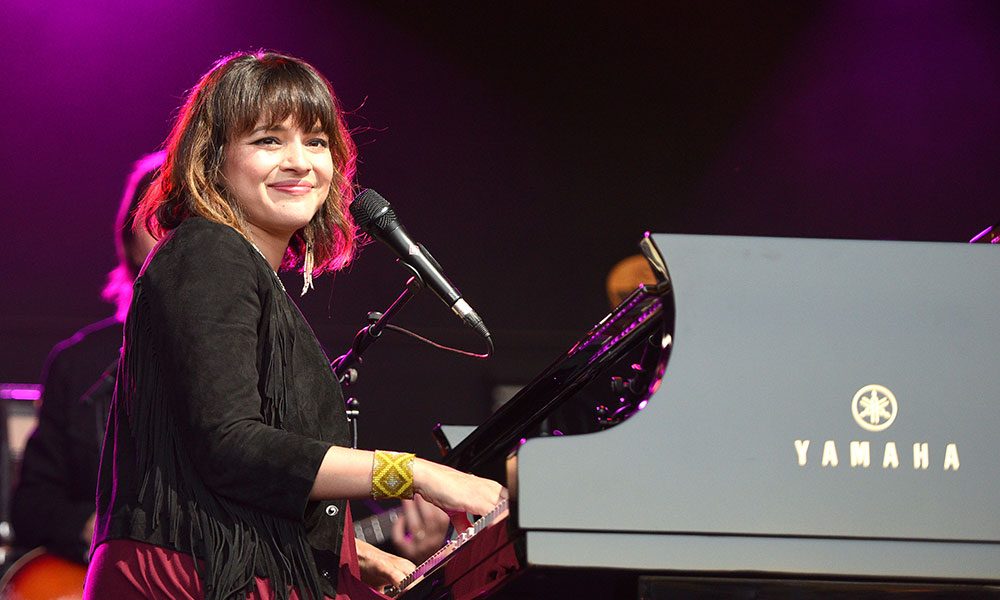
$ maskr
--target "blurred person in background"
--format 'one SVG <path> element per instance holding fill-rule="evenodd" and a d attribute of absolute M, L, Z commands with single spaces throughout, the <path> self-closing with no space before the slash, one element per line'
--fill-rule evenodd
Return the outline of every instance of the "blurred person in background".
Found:
<path fill-rule="evenodd" d="M 137 204 L 164 161 L 164 153 L 158 152 L 146 156 L 136 162 L 127 180 L 115 223 L 115 236 L 118 264 L 109 274 L 102 297 L 115 305 L 115 314 L 85 327 L 53 348 L 42 372 L 43 391 L 37 426 L 26 445 L 19 478 L 12 499 L 12 525 L 17 546 L 24 549 L 44 546 L 49 552 L 81 564 L 85 563 L 93 533 L 95 513 L 95 495 L 100 448 L 122 340 L 122 327 L 132 296 L 132 284 L 154 244 L 153 238 L 143 229 L 132 231 Z"/>

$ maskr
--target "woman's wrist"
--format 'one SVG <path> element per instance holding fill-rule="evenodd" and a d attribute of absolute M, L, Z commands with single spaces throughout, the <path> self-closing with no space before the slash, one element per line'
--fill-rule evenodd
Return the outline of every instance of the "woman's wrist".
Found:
<path fill-rule="evenodd" d="M 423 495 L 422 492 L 425 484 L 424 479 L 426 476 L 426 470 L 425 466 L 426 460 L 421 458 L 415 458 L 412 464 L 413 474 L 413 485 L 414 493 L 417 494 Z"/>
<path fill-rule="evenodd" d="M 371 483 L 371 497 L 376 500 L 394 498 L 411 499 L 414 492 L 414 478 L 413 465 L 415 461 L 415 455 L 411 453 L 395 452 L 375 450 L 373 456 Z"/>

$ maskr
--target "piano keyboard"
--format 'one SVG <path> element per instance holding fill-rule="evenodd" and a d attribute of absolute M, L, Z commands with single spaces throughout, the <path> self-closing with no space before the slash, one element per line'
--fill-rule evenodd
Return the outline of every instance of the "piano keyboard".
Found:
<path fill-rule="evenodd" d="M 503 499 L 488 513 L 479 518 L 474 524 L 459 535 L 455 539 L 451 540 L 438 551 L 422 563 L 411 573 L 394 585 L 388 586 L 382 592 L 393 598 L 399 595 L 414 583 L 443 562 L 454 552 L 468 542 L 480 532 L 506 516 L 508 503 L 507 499 Z"/>

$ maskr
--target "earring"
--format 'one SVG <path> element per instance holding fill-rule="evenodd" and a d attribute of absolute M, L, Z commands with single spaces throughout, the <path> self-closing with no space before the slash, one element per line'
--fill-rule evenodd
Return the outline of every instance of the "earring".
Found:
<path fill-rule="evenodd" d="M 313 282 L 314 256 L 312 241 L 308 241 L 306 244 L 306 248 L 303 269 L 303 276 L 304 284 L 300 296 L 304 296 L 310 289 L 314 289 Z"/>

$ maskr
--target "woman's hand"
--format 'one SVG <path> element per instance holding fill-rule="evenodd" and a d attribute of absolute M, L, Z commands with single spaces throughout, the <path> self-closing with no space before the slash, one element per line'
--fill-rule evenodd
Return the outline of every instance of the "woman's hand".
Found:
<path fill-rule="evenodd" d="M 463 530 L 469 526 L 465 514 L 482 515 L 487 514 L 502 500 L 508 498 L 508 491 L 497 482 L 461 472 L 440 464 L 417 458 L 413 462 L 414 489 L 423 499 L 440 508 L 450 515 L 457 530 Z"/>
<path fill-rule="evenodd" d="M 407 559 L 387 553 L 361 540 L 356 540 L 356 545 L 362 581 L 376 590 L 382 590 L 385 586 L 397 583 L 416 569 L 415 565 Z"/>
<path fill-rule="evenodd" d="M 403 556 L 417 563 L 423 562 L 443 546 L 450 522 L 449 517 L 445 512 L 424 500 L 419 495 L 412 500 L 402 500 L 402 516 L 394 522 L 392 532 L 392 541 Z"/>

